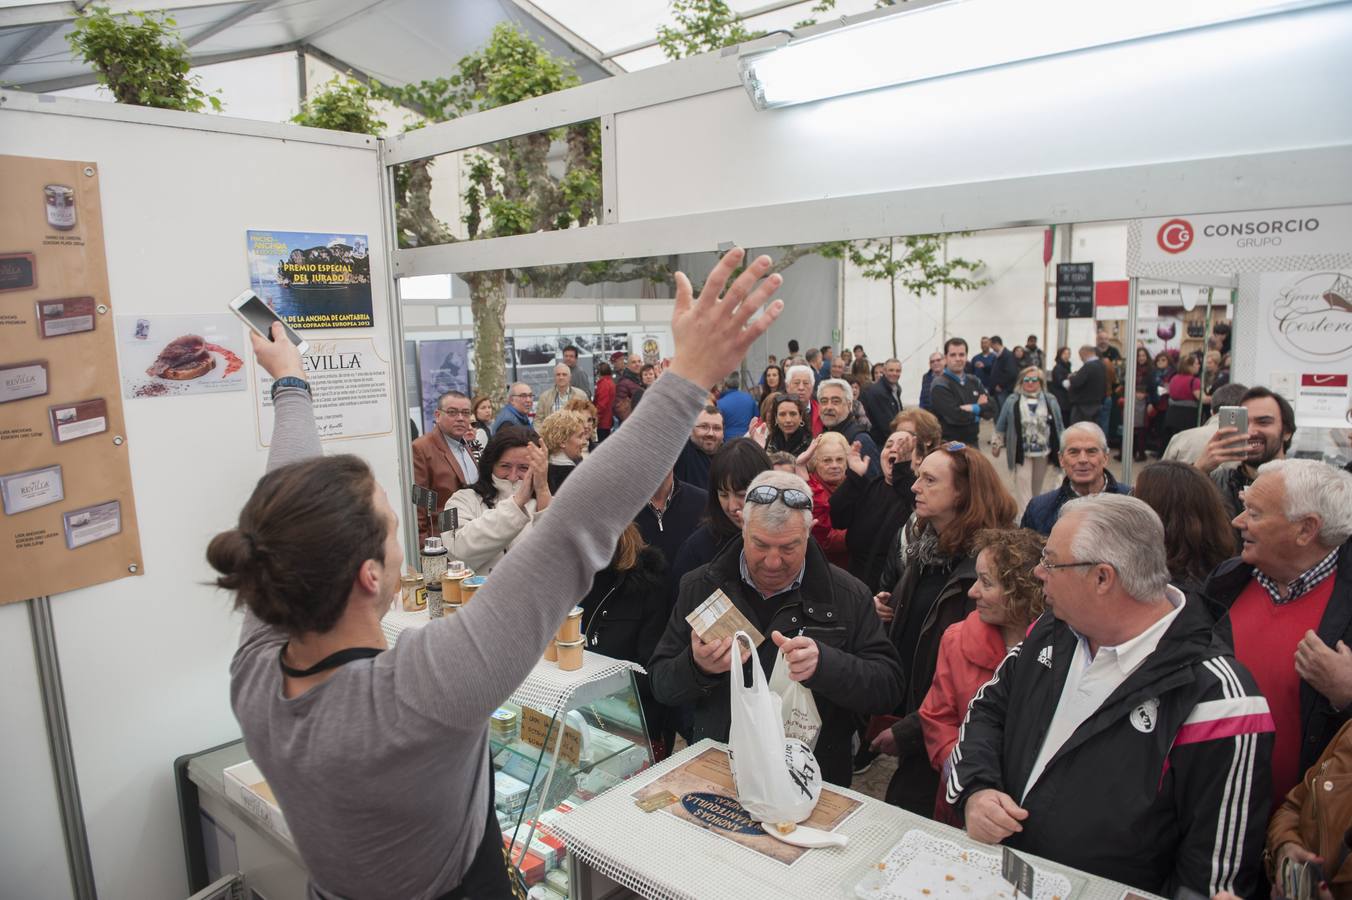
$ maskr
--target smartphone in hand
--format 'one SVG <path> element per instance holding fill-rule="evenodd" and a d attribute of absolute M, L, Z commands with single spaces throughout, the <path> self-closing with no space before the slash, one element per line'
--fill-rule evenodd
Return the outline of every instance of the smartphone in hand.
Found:
<path fill-rule="evenodd" d="M 271 327 L 273 322 L 281 322 L 280 317 L 259 297 L 252 290 L 246 290 L 229 302 L 230 309 L 256 333 L 264 339 L 271 340 Z M 290 326 L 282 322 L 286 335 L 302 355 L 308 352 L 309 346 Z"/>
<path fill-rule="evenodd" d="M 1238 433 L 1248 435 L 1248 413 L 1247 408 L 1240 406 L 1223 406 L 1218 409 L 1218 426 L 1235 428 Z"/>

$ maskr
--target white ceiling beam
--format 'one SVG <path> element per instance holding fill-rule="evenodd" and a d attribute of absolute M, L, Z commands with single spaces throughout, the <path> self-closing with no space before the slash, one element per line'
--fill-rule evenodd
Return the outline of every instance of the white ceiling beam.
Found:
<path fill-rule="evenodd" d="M 90 0 L 64 1 L 0 8 L 0 30 L 38 24 L 63 23 L 71 21 L 78 17 L 82 9 L 89 4 Z M 234 5 L 239 0 L 174 0 L 173 6 L 161 10 L 171 15 L 183 10 L 215 6 Z M 143 9 L 147 4 L 141 0 L 107 0 L 106 4 L 114 15 L 122 15 Z"/>
<path fill-rule="evenodd" d="M 543 10 L 530 0 L 508 0 L 511 4 L 551 32 L 578 54 L 612 75 L 624 74 L 625 70 L 606 56 L 596 47 Z"/>

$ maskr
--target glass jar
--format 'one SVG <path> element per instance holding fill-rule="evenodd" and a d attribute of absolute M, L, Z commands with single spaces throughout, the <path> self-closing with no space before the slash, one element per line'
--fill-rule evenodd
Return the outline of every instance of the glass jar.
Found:
<path fill-rule="evenodd" d="M 75 193 L 71 187 L 57 184 L 49 184 L 44 187 L 47 223 L 54 229 L 64 231 L 73 229 L 76 224 Z"/>

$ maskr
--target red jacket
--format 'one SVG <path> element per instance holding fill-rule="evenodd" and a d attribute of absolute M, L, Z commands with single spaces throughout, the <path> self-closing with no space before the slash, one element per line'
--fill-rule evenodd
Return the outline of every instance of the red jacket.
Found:
<path fill-rule="evenodd" d="M 830 563 L 839 567 L 848 569 L 849 553 L 846 544 L 846 530 L 831 527 L 830 508 L 830 498 L 831 492 L 815 473 L 809 476 L 808 482 L 812 493 L 813 505 L 813 524 L 811 532 Z"/>
<path fill-rule="evenodd" d="M 593 402 L 597 409 L 597 428 L 610 430 L 613 425 L 613 417 L 616 386 L 612 376 L 599 377 L 595 388 Z"/>
<path fill-rule="evenodd" d="M 978 612 L 973 611 L 963 620 L 949 627 L 942 636 L 934 678 L 919 712 L 927 752 L 934 770 L 941 771 L 955 744 L 970 701 L 980 687 L 989 681 L 1008 652 L 999 628 L 980 621 Z"/>

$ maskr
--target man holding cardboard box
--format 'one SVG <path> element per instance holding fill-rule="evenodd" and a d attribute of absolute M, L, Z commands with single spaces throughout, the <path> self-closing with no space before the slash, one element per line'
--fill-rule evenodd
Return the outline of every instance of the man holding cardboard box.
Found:
<path fill-rule="evenodd" d="M 791 473 L 768 471 L 758 475 L 747 489 L 742 537 L 732 541 L 708 564 L 689 573 L 682 580 L 672 617 L 649 665 L 653 692 L 659 703 L 695 706 L 694 739 L 728 740 L 730 721 L 728 673 L 732 665 L 732 634 L 740 628 L 757 640 L 760 663 L 771 673 L 781 652 L 790 678 L 811 690 L 823 723 L 815 751 L 825 781 L 848 787 L 852 774 L 852 738 L 857 714 L 888 713 L 900 702 L 903 680 L 897 656 L 873 610 L 869 589 L 845 571 L 830 565 L 810 535 L 812 499 L 806 482 Z"/>

